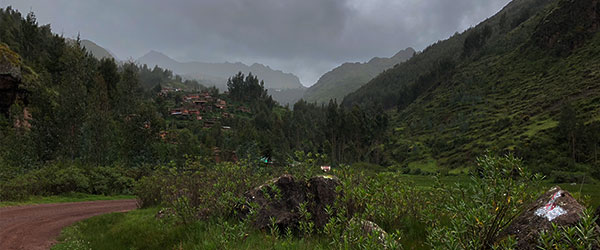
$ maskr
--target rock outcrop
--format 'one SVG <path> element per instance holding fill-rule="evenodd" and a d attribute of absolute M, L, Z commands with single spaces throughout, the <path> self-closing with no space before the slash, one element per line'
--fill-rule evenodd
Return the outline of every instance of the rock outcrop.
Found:
<path fill-rule="evenodd" d="M 296 228 L 302 216 L 299 211 L 301 204 L 305 204 L 308 211 L 311 215 L 313 221 L 316 227 L 321 227 L 327 223 L 329 216 L 324 209 L 328 206 L 332 206 L 337 196 L 335 189 L 339 184 L 339 180 L 332 176 L 322 176 L 314 177 L 305 182 L 298 180 L 291 175 L 283 175 L 249 191 L 245 195 L 248 204 L 242 207 L 253 207 L 256 211 L 256 217 L 254 221 L 255 226 L 260 229 L 267 229 L 274 223 L 281 231 L 289 227 Z M 240 211 L 246 213 L 249 211 Z"/>
<path fill-rule="evenodd" d="M 22 79 L 20 63 L 21 64 L 20 57 L 6 46 L 0 43 L 0 114 L 7 116 L 11 105 L 15 103 L 18 100 L 24 100 L 26 91 L 20 88 Z"/>
<path fill-rule="evenodd" d="M 559 187 L 554 187 L 537 199 L 534 203 L 530 204 L 524 212 L 508 226 L 507 233 L 516 237 L 518 241 L 517 249 L 536 249 L 537 241 L 539 237 L 539 233 L 544 230 L 550 230 L 552 227 L 552 223 L 562 226 L 574 226 L 580 221 L 580 217 L 585 208 L 572 197 L 569 192 L 563 190 Z"/>

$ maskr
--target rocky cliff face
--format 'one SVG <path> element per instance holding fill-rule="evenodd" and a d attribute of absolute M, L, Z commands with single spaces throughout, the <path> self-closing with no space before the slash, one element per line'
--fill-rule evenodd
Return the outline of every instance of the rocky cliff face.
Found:
<path fill-rule="evenodd" d="M 26 102 L 26 91 L 21 88 L 22 79 L 21 68 L 21 61 L 19 56 L 8 48 L 7 46 L 0 44 L 0 113 L 7 116 L 11 105 L 18 101 Z"/>

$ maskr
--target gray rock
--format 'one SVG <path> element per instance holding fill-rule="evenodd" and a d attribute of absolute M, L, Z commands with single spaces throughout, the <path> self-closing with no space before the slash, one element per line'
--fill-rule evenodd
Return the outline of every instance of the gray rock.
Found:
<path fill-rule="evenodd" d="M 349 223 L 349 228 L 346 230 L 352 230 L 354 226 L 358 228 L 363 237 L 367 237 L 371 236 L 376 237 L 380 245 L 381 243 L 382 248 L 386 248 L 391 244 L 388 241 L 388 233 L 380 227 L 375 223 L 371 221 L 362 219 L 353 218 Z"/>
<path fill-rule="evenodd" d="M 240 207 L 255 209 L 254 225 L 261 230 L 269 228 L 274 221 L 279 230 L 284 230 L 290 227 L 296 229 L 301 218 L 299 211 L 301 204 L 305 203 L 309 213 L 311 213 L 312 220 L 317 228 L 324 226 L 329 219 L 329 215 L 326 213 L 325 208 L 333 205 L 337 196 L 335 190 L 340 181 L 336 178 L 331 176 L 324 176 L 314 177 L 306 182 L 298 180 L 291 175 L 284 175 L 271 180 L 260 186 L 249 191 L 245 195 L 247 204 Z M 250 209 L 240 209 L 240 214 L 248 214 Z"/>
<path fill-rule="evenodd" d="M 533 203 L 528 206 L 524 212 L 511 223 L 507 229 L 507 233 L 516 237 L 518 241 L 517 249 L 536 249 L 537 241 L 539 237 L 539 233 L 544 230 L 550 230 L 552 227 L 552 223 L 562 226 L 574 226 L 580 221 L 580 217 L 585 208 L 574 199 L 568 191 L 563 190 L 558 186 L 551 189 L 540 197 Z"/>

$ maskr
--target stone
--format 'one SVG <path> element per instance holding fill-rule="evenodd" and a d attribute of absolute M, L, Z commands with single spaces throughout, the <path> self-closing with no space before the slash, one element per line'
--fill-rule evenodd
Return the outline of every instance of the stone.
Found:
<path fill-rule="evenodd" d="M 349 223 L 349 230 L 354 226 L 358 226 L 360 231 L 363 237 L 368 237 L 372 235 L 377 238 L 378 242 L 381 244 L 384 249 L 389 245 L 389 241 L 387 243 L 388 233 L 380 227 L 375 223 L 371 221 L 362 219 L 353 218 Z"/>
<path fill-rule="evenodd" d="M 309 201 L 309 211 L 311 214 L 316 227 L 321 228 L 327 224 L 329 220 L 330 216 L 327 212 L 327 208 L 329 205 L 332 209 L 337 197 L 336 187 L 340 184 L 339 178 L 332 176 L 317 176 L 308 180 L 307 187 Z"/>
<path fill-rule="evenodd" d="M 294 177 L 290 175 L 283 175 L 283 176 L 273 179 L 262 185 L 246 193 L 246 198 L 249 203 L 254 203 L 256 207 L 257 211 L 256 217 L 254 223 L 256 227 L 262 230 L 270 227 L 272 223 L 271 218 L 273 218 L 278 228 L 282 230 L 288 227 L 295 227 L 299 219 L 299 215 L 297 211 L 300 204 L 306 201 L 306 188 L 304 183 L 296 181 Z"/>
<path fill-rule="evenodd" d="M 315 227 L 320 228 L 324 226 L 330 218 L 325 209 L 328 206 L 333 206 L 337 197 L 336 188 L 340 181 L 336 177 L 330 176 L 318 176 L 305 181 L 297 180 L 293 175 L 283 175 L 274 179 L 245 193 L 246 204 L 241 206 L 242 209 L 237 208 L 241 215 L 248 214 L 251 208 L 255 209 L 254 225 L 260 230 L 268 229 L 274 223 L 280 231 L 289 228 L 296 229 L 301 218 L 300 209 L 301 204 L 306 204 L 306 208 L 311 215 Z"/>
<path fill-rule="evenodd" d="M 585 208 L 572 197 L 568 191 L 563 190 L 558 186 L 552 188 L 527 207 L 522 214 L 513 221 L 506 230 L 506 234 L 515 236 L 518 240 L 517 249 L 536 249 L 537 242 L 540 232 L 546 230 L 551 230 L 553 223 L 562 226 L 573 226 L 578 223 Z"/>

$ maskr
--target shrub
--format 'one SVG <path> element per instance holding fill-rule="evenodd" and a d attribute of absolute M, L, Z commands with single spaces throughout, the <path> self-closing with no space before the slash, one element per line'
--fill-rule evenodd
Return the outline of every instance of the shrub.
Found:
<path fill-rule="evenodd" d="M 0 184 L 0 200 L 21 200 L 33 195 L 58 195 L 66 193 L 75 192 L 97 194 L 119 194 L 128 193 L 133 184 L 133 179 L 126 176 L 121 168 L 113 167 L 84 167 L 75 163 L 55 163 L 51 165 L 16 177 L 4 183 Z"/>
<path fill-rule="evenodd" d="M 440 213 L 430 213 L 428 243 L 433 249 L 488 249 L 513 240 L 514 239 L 506 239 L 502 242 L 498 242 L 499 235 L 524 209 L 526 202 L 534 199 L 537 192 L 533 191 L 538 186 L 541 176 L 530 174 L 523 165 L 521 160 L 511 155 L 501 157 L 487 155 L 477 159 L 478 171 L 471 179 L 469 184 L 449 187 L 439 183 L 436 189 L 441 195 L 440 199 L 433 208 L 437 209 Z M 441 224 L 440 215 L 450 220 L 448 224 Z"/>
<path fill-rule="evenodd" d="M 600 233 L 595 222 L 595 218 L 593 215 L 593 211 L 587 209 L 583 214 L 579 223 L 572 227 L 560 227 L 553 223 L 553 230 L 541 232 L 538 242 L 538 248 L 542 250 L 559 249 L 597 249 L 600 245 Z"/>

